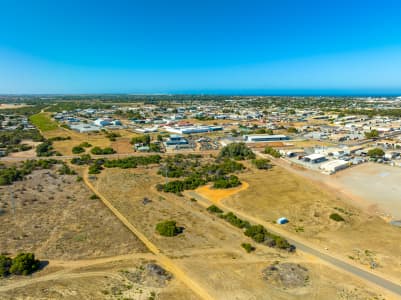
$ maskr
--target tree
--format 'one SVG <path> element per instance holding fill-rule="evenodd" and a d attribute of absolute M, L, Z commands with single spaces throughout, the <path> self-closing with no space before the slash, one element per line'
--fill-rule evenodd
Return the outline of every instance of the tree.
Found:
<path fill-rule="evenodd" d="M 75 154 L 79 154 L 85 152 L 85 149 L 83 147 L 79 146 L 76 146 L 72 148 L 72 153 Z"/>
<path fill-rule="evenodd" d="M 9 270 L 10 268 L 12 263 L 12 259 L 4 255 L 0 255 L 0 277 L 5 277 L 9 275 Z"/>
<path fill-rule="evenodd" d="M 383 157 L 385 153 L 382 149 L 378 148 L 374 148 L 374 149 L 369 150 L 367 154 L 369 157 L 376 158 Z"/>
<path fill-rule="evenodd" d="M 270 160 L 266 159 L 254 159 L 253 158 L 252 163 L 257 169 L 271 169 L 272 167 L 271 163 L 270 165 Z"/>
<path fill-rule="evenodd" d="M 176 221 L 163 221 L 165 222 L 161 222 L 156 225 L 156 230 L 160 235 L 168 237 L 172 237 L 177 235 L 182 232 L 182 229 L 176 226 Z"/>
<path fill-rule="evenodd" d="M 39 269 L 40 263 L 39 265 L 39 260 L 35 260 L 35 255 L 32 253 L 20 253 L 12 260 L 12 264 L 9 270 L 10 274 L 23 275 L 28 275 Z"/>
<path fill-rule="evenodd" d="M 379 136 L 379 132 L 375 129 L 374 129 L 369 132 L 365 132 L 365 136 L 368 140 L 369 139 L 375 138 Z"/>
<path fill-rule="evenodd" d="M 131 139 L 131 144 L 136 144 L 149 145 L 151 141 L 151 139 L 150 135 L 140 135 L 142 136 L 134 137 Z"/>
<path fill-rule="evenodd" d="M 264 151 L 265 154 L 268 154 L 276 158 L 280 158 L 281 156 L 280 152 L 273 148 L 269 146 L 267 146 Z"/>
<path fill-rule="evenodd" d="M 255 155 L 250 148 L 247 147 L 245 143 L 232 143 L 222 148 L 219 154 L 219 158 L 232 158 L 236 160 L 240 160 L 251 159 L 255 158 Z"/>

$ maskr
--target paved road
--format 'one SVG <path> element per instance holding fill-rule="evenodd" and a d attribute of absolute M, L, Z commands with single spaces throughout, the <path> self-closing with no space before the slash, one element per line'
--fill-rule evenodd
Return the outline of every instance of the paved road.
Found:
<path fill-rule="evenodd" d="M 247 214 L 242 211 L 237 210 L 227 206 L 224 203 L 211 201 L 193 191 L 189 191 L 188 194 L 192 197 L 198 200 L 198 203 L 206 207 L 213 203 L 217 204 L 226 211 L 230 211 L 237 215 L 237 216 L 254 224 L 261 224 L 271 232 L 274 234 L 282 236 L 288 240 L 291 244 L 295 245 L 297 249 L 320 259 L 325 262 L 330 264 L 344 271 L 364 280 L 372 283 L 401 297 L 401 285 L 395 283 L 371 272 L 362 269 L 341 259 L 337 258 L 330 254 L 325 252 L 313 245 L 296 238 L 295 240 L 289 233 L 284 230 L 281 230 L 274 227 L 269 223 Z"/>

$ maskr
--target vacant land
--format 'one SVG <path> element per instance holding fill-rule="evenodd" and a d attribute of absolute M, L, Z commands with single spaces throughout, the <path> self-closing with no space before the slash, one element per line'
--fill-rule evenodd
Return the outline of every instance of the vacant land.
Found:
<path fill-rule="evenodd" d="M 117 137 L 116 141 L 111 141 L 107 138 L 106 133 L 102 132 L 96 133 L 79 133 L 75 131 L 64 128 L 58 128 L 53 130 L 43 132 L 46 139 L 58 137 L 70 137 L 69 140 L 58 141 L 54 141 L 53 144 L 54 149 L 64 155 L 72 155 L 72 148 L 81 144 L 81 143 L 86 142 L 90 144 L 94 147 L 99 147 L 103 148 L 107 147 L 111 147 L 119 153 L 123 154 L 130 153 L 134 153 L 134 149 L 130 143 L 130 140 L 135 136 L 139 135 L 124 129 L 112 131 L 121 135 L 121 137 Z M 89 153 L 91 148 L 86 148 L 86 152 Z"/>
<path fill-rule="evenodd" d="M 53 130 L 58 128 L 58 126 L 57 122 L 53 121 L 51 118 L 49 113 L 45 113 L 43 112 L 30 116 L 29 118 L 30 122 L 40 130 L 41 132 Z"/>
<path fill-rule="evenodd" d="M 226 205 L 248 214 L 273 223 L 280 217 L 286 217 L 291 221 L 282 228 L 309 240 L 333 253 L 367 267 L 374 263 L 378 270 L 386 274 L 390 274 L 396 278 L 400 278 L 401 272 L 401 244 L 397 242 L 401 236 L 400 229 L 390 225 L 377 216 L 370 215 L 355 207 L 349 199 L 344 199 L 306 179 L 288 172 L 280 167 L 276 166 L 268 172 L 253 169 L 239 176 L 241 180 L 245 180 L 250 184 L 248 189 L 223 200 Z M 336 222 L 329 217 L 334 213 L 341 215 L 346 220 L 343 222 Z"/>
<path fill-rule="evenodd" d="M 186 197 L 179 197 L 173 194 L 159 193 L 153 188 L 157 183 L 161 183 L 166 180 L 156 174 L 157 168 L 150 167 L 127 170 L 115 169 L 106 169 L 99 175 L 97 179 L 92 181 L 95 186 L 128 220 L 132 224 L 142 232 L 165 254 L 172 258 L 175 263 L 182 268 L 189 277 L 197 282 L 211 295 L 217 299 L 362 299 L 381 297 L 374 289 L 367 288 L 364 284 L 312 260 L 300 253 L 292 254 L 274 249 L 261 245 L 256 245 L 256 251 L 248 254 L 240 247 L 242 242 L 253 242 L 242 234 L 241 230 L 230 225 L 226 222 L 212 214 L 208 213 L 204 207 Z M 284 287 L 273 282 L 266 281 L 263 276 L 263 270 L 278 261 L 298 263 L 308 270 L 308 279 L 301 285 L 294 287 Z M 175 220 L 178 226 L 184 227 L 183 233 L 175 237 L 163 237 L 157 234 L 155 230 L 156 224 L 165 220 Z M 251 193 L 251 187 L 233 196 Z M 241 176 L 253 174 L 249 171 Z"/>
<path fill-rule="evenodd" d="M 382 211 L 396 219 L 401 219 L 401 202 L 400 198 L 401 192 L 401 169 L 381 164 L 371 163 L 367 163 L 340 172 L 330 177 L 330 182 L 333 184 L 345 193 L 355 195 L 368 203 L 373 211 L 377 210 Z"/>
<path fill-rule="evenodd" d="M 0 103 L 0 110 L 12 109 L 16 109 L 26 107 L 30 106 L 29 105 L 23 104 L 14 104 Z"/>
<path fill-rule="evenodd" d="M 91 194 L 82 182 L 76 182 L 78 176 L 66 175 L 59 175 L 53 170 L 41 170 L 33 172 L 26 181 L 17 182 L 13 185 L 0 187 L 0 216 L 1 224 L 0 229 L 1 251 L 13 254 L 24 251 L 34 252 L 39 258 L 52 259 L 72 259 L 107 256 L 146 251 L 145 247 L 118 221 L 99 200 L 90 200 Z"/>

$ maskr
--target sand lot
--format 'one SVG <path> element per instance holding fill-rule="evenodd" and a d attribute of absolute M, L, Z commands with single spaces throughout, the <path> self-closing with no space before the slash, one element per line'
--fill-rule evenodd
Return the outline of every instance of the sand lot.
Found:
<path fill-rule="evenodd" d="M 371 210 L 379 210 L 390 215 L 395 219 L 401 219 L 401 169 L 396 167 L 373 163 L 366 163 L 353 168 L 347 169 L 329 178 L 345 193 L 353 195 L 362 198 L 371 206 Z"/>

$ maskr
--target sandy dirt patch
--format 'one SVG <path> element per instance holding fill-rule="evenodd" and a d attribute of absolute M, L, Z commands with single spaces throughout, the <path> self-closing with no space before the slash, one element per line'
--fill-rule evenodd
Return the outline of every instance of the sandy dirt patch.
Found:
<path fill-rule="evenodd" d="M 206 198 L 211 200 L 212 201 L 217 203 L 223 199 L 245 190 L 249 187 L 248 183 L 244 181 L 240 181 L 243 183 L 239 186 L 234 188 L 226 189 L 214 189 L 211 184 L 203 186 L 200 187 L 195 190 L 195 192 Z"/>

